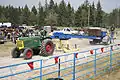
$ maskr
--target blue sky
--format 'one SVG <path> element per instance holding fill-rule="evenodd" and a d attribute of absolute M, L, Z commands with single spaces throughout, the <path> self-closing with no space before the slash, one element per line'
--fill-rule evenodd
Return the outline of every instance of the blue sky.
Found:
<path fill-rule="evenodd" d="M 0 0 L 0 5 L 9 5 L 9 4 L 17 7 L 20 6 L 24 6 L 26 4 L 31 8 L 34 4 L 37 8 L 39 1 L 40 1 L 43 6 L 45 4 L 45 0 Z M 105 12 L 110 12 L 113 10 L 111 9 L 118 8 L 119 7 L 120 9 L 120 0 L 100 0 L 101 2 L 102 7 Z M 67 3 L 68 2 L 70 2 L 72 6 L 76 9 L 78 8 L 80 4 L 81 4 L 86 0 L 63 0 Z M 93 0 L 89 0 L 91 4 L 93 1 L 96 3 L 94 4 L 96 4 L 98 0 Z M 58 3 L 62 0 L 53 0 Z M 49 0 L 48 1 L 49 3 Z"/>

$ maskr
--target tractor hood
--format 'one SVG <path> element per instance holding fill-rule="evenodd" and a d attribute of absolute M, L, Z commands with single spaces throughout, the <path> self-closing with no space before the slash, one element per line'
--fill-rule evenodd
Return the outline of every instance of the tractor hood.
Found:
<path fill-rule="evenodd" d="M 19 40 L 23 40 L 24 41 L 37 38 L 41 38 L 39 36 L 36 36 L 32 37 L 19 37 Z"/>
<path fill-rule="evenodd" d="M 19 49 L 26 48 L 32 48 L 40 46 L 41 42 L 40 37 L 39 36 L 36 36 L 32 37 L 19 37 L 19 39 L 17 41 L 17 46 Z M 23 48 L 23 46 L 24 46 L 24 47 Z M 19 48 L 20 47 L 22 48 Z"/>

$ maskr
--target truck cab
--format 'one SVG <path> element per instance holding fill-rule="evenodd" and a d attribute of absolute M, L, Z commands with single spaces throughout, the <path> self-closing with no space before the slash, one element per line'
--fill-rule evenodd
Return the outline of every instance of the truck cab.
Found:
<path fill-rule="evenodd" d="M 107 30 L 104 28 L 94 27 L 92 27 L 88 29 L 88 36 L 92 36 L 91 37 L 89 41 L 90 44 L 94 44 L 101 43 L 101 42 L 105 44 L 108 44 L 109 40 L 109 36 L 107 34 Z"/>
<path fill-rule="evenodd" d="M 78 31 L 76 31 L 70 28 L 64 28 L 64 29 L 59 31 L 55 31 L 52 33 L 56 33 L 69 34 L 78 34 Z"/>

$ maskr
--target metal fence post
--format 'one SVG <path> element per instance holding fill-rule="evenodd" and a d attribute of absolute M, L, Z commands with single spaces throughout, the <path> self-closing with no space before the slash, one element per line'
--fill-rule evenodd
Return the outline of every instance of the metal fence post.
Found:
<path fill-rule="evenodd" d="M 75 80 L 75 66 L 76 62 L 75 64 L 76 60 L 76 52 L 74 55 L 73 66 L 73 80 Z"/>
<path fill-rule="evenodd" d="M 60 78 L 60 59 L 59 57 L 58 68 L 58 78 Z"/>
<path fill-rule="evenodd" d="M 40 80 L 42 80 L 42 60 L 40 60 Z"/>
<path fill-rule="evenodd" d="M 112 46 L 110 46 L 110 71 L 112 68 Z"/>
<path fill-rule="evenodd" d="M 97 50 L 95 49 L 94 61 L 94 77 L 96 77 L 96 56 Z"/>

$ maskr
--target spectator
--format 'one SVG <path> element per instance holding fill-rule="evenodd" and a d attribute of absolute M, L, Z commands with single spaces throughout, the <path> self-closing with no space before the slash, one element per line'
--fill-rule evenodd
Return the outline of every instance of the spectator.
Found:
<path fill-rule="evenodd" d="M 15 42 L 15 30 L 13 28 L 12 37 L 12 42 L 16 43 Z"/>
<path fill-rule="evenodd" d="M 7 37 L 10 41 L 11 35 L 11 33 L 9 31 L 7 35 L 9 37 Z"/>
<path fill-rule="evenodd" d="M 4 38 L 7 39 L 7 35 L 8 33 L 5 28 L 4 33 Z"/>
<path fill-rule="evenodd" d="M 114 39 L 115 27 L 113 24 L 110 29 L 110 43 L 112 43 L 112 39 L 114 43 Z"/>

